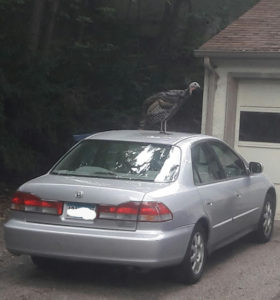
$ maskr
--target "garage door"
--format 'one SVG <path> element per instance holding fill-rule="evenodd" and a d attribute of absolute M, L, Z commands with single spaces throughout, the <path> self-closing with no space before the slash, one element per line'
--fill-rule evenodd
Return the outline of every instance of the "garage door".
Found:
<path fill-rule="evenodd" d="M 257 161 L 263 163 L 264 167 L 264 171 L 276 186 L 278 199 L 277 218 L 280 218 L 280 207 L 279 203 L 280 197 L 280 80 L 257 80 L 241 79 L 238 85 L 237 102 L 237 113 L 235 143 L 235 148 L 249 161 Z"/>

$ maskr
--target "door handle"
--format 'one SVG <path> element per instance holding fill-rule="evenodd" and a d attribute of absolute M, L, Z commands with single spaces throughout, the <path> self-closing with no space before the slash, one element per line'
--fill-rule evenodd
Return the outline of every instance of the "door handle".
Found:
<path fill-rule="evenodd" d="M 213 204 L 213 202 L 207 202 L 208 207 L 209 206 L 212 206 Z"/>

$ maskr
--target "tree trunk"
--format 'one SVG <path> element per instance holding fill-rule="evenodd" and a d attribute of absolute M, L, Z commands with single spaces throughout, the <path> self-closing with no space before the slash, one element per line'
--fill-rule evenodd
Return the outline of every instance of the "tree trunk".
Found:
<path fill-rule="evenodd" d="M 178 22 L 179 14 L 182 6 L 186 0 L 175 0 L 170 18 L 170 22 L 169 31 L 170 37 L 174 34 L 175 34 L 176 29 Z"/>
<path fill-rule="evenodd" d="M 188 8 L 189 13 L 192 13 L 193 11 L 192 0 L 187 0 Z"/>
<path fill-rule="evenodd" d="M 141 16 L 142 6 L 142 0 L 138 0 L 137 3 L 137 21 L 140 22 L 141 21 L 141 17 L 143 16 Z"/>
<path fill-rule="evenodd" d="M 49 55 L 51 42 L 53 37 L 53 33 L 55 25 L 55 21 L 59 5 L 60 0 L 51 0 L 50 5 L 50 15 L 46 30 L 45 37 L 43 43 L 43 47 L 42 56 L 44 59 L 48 58 Z"/>
<path fill-rule="evenodd" d="M 85 34 L 85 31 L 87 27 L 85 22 L 81 22 L 79 26 L 78 33 L 77 41 L 80 42 L 82 42 Z M 90 5 L 89 0 L 83 0 L 82 5 L 82 9 L 83 13 L 87 14 L 85 13 L 90 10 Z M 92 3 L 91 3 L 92 5 L 94 4 Z M 92 8 L 94 7 L 93 5 Z"/>
<path fill-rule="evenodd" d="M 33 0 L 33 9 L 31 21 L 29 39 L 28 45 L 28 49 L 31 53 L 36 54 L 38 49 L 39 42 L 41 30 L 41 26 L 44 8 L 45 6 L 45 0 Z"/>
<path fill-rule="evenodd" d="M 165 4 L 164 11 L 161 23 L 159 34 L 159 41 L 158 45 L 160 50 L 165 40 L 165 43 L 167 42 L 165 39 L 168 31 L 170 17 L 171 11 L 171 4 L 169 1 L 165 1 Z"/>
<path fill-rule="evenodd" d="M 130 18 L 130 14 L 132 3 L 133 0 L 128 0 L 128 2 L 126 14 L 126 20 L 128 21 Z"/>
<path fill-rule="evenodd" d="M 165 0 L 165 7 L 163 16 L 162 20 L 162 24 L 160 29 L 159 40 L 159 49 L 165 49 L 167 52 L 170 47 L 172 37 L 176 34 L 176 30 L 178 22 L 179 13 L 182 6 L 186 0 L 173 0 L 173 2 Z"/>

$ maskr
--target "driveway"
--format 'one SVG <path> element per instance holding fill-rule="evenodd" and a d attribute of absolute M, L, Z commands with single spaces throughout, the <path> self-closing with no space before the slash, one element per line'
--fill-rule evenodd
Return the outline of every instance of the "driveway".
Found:
<path fill-rule="evenodd" d="M 174 282 L 171 277 L 169 269 L 157 270 L 146 273 L 139 273 L 121 267 L 91 264 L 63 263 L 53 266 L 48 270 L 43 271 L 36 268 L 27 256 L 13 256 L 6 251 L 4 246 L 2 224 L 0 226 L 0 300 L 19 299 L 23 300 L 32 299 L 54 299 L 59 300 L 76 299 L 159 299 L 232 300 L 240 299 L 253 300 L 280 300 L 280 221 L 276 221 L 273 237 L 271 243 L 260 245 L 254 243 L 245 238 L 216 252 L 210 257 L 202 280 L 195 285 L 187 286 Z"/>

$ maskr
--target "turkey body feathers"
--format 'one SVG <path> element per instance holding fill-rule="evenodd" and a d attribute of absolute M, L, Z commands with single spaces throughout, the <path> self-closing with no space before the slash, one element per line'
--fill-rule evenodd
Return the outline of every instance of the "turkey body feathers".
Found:
<path fill-rule="evenodd" d="M 173 117 L 179 108 L 183 103 L 189 94 L 189 89 L 185 90 L 172 90 L 165 92 L 161 92 L 154 95 L 150 97 L 145 100 L 143 105 L 144 123 L 143 127 L 148 124 L 153 125 L 160 122 L 166 121 Z"/>
<path fill-rule="evenodd" d="M 191 82 L 188 89 L 182 90 L 170 90 L 165 92 L 161 92 L 151 96 L 144 101 L 143 106 L 143 119 L 140 123 L 140 128 L 144 128 L 148 125 L 153 125 L 157 123 L 161 123 L 161 132 L 166 133 L 167 121 L 172 118 L 183 104 L 183 103 L 191 98 L 194 91 L 200 88 L 200 85 L 196 82 Z"/>
<path fill-rule="evenodd" d="M 166 102 L 167 107 L 165 108 L 169 108 L 174 105 L 172 104 L 176 104 L 179 102 L 183 101 L 185 96 L 187 95 L 189 90 L 188 89 L 186 90 L 171 90 L 164 92 L 160 92 L 156 94 L 149 97 L 144 101 L 143 106 L 144 113 L 146 113 L 149 107 L 156 101 L 160 99 L 161 101 L 162 99 L 165 104 Z M 164 106 L 164 104 L 161 105 Z"/>

